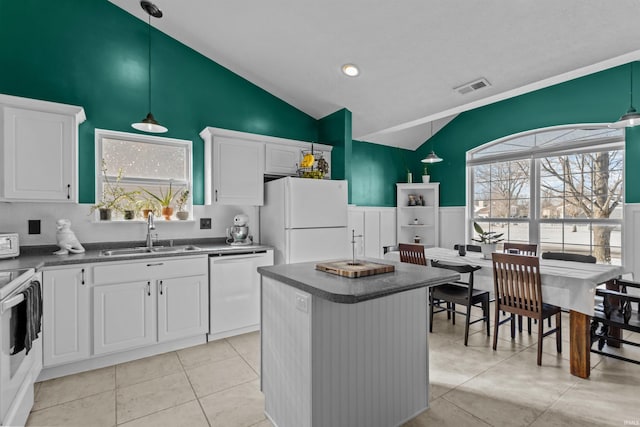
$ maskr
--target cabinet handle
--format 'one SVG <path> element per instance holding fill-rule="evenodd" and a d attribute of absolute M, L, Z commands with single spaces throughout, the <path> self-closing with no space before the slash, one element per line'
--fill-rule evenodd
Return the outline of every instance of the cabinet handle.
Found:
<path fill-rule="evenodd" d="M 70 199 L 70 189 L 71 185 L 69 184 L 67 184 L 67 199 Z"/>
<path fill-rule="evenodd" d="M 215 200 L 217 203 L 218 199 L 218 191 L 216 188 L 215 193 Z"/>
<path fill-rule="evenodd" d="M 160 295 L 163 295 L 163 282 L 161 279 L 159 282 L 159 289 Z"/>
<path fill-rule="evenodd" d="M 155 266 L 159 266 L 164 264 L 161 262 L 158 263 L 151 263 L 145 265 L 148 267 Z"/>
<path fill-rule="evenodd" d="M 148 281 L 147 284 L 147 295 L 150 296 L 151 294 L 150 285 L 150 281 Z"/>
<path fill-rule="evenodd" d="M 85 270 L 83 267 L 81 270 L 81 284 L 84 285 L 85 285 Z"/>

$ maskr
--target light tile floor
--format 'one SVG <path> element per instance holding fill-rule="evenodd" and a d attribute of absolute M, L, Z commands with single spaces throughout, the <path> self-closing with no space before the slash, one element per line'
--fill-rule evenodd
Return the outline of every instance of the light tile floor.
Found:
<path fill-rule="evenodd" d="M 611 426 L 640 425 L 640 366 L 593 354 L 591 379 L 583 380 L 570 375 L 568 358 L 569 318 L 563 314 L 563 354 L 556 354 L 554 335 L 544 339 L 543 366 L 536 366 L 536 334 L 520 333 L 512 342 L 507 324 L 500 327 L 498 351 L 491 350 L 492 338 L 486 336 L 482 323 L 473 324 L 468 347 L 463 346 L 463 316 L 454 327 L 442 313 L 434 320 L 434 333 L 429 334 L 430 352 L 430 408 L 407 423 L 405 427 L 434 426 Z M 264 398 L 259 389 L 259 333 L 252 333 L 101 369 L 38 383 L 36 387 L 36 401 L 27 426 L 220 426 L 224 427 L 247 426 L 265 427 L 273 425 L 264 417 Z M 623 350 L 640 358 L 640 350 L 628 347 Z"/>

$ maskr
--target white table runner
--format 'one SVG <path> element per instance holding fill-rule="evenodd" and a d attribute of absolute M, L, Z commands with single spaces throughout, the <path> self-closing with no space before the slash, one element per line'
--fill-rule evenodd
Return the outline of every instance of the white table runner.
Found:
<path fill-rule="evenodd" d="M 618 277 L 624 273 L 624 268 L 620 266 L 600 264 L 594 264 L 565 261 L 541 259 L 540 266 L 543 300 L 548 303 L 560 306 L 565 309 L 573 310 L 589 315 L 593 315 L 595 290 L 598 285 L 614 278 Z M 467 252 L 465 256 L 459 256 L 457 251 L 437 247 L 425 249 L 426 258 L 452 263 L 477 265 L 483 267 L 474 273 L 474 288 L 494 291 L 492 261 L 484 259 L 481 253 L 475 252 Z M 388 252 L 384 258 L 399 260 L 399 252 Z"/>

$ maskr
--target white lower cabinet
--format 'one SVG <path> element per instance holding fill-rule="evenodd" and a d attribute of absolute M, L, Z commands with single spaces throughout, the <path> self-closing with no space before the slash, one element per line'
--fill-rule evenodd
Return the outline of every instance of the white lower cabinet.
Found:
<path fill-rule="evenodd" d="M 90 356 L 90 310 L 91 302 L 90 298 L 89 271 L 90 267 L 84 265 L 67 268 L 49 269 L 43 270 L 43 367 L 48 367 L 85 359 Z"/>
<path fill-rule="evenodd" d="M 127 283 L 96 286 L 93 293 L 94 323 L 94 354 L 103 354 L 152 344 L 156 342 L 156 294 L 152 291 L 151 280 Z"/>
<path fill-rule="evenodd" d="M 159 280 L 157 284 L 159 288 L 158 297 L 158 341 L 165 341 L 193 335 L 204 334 L 208 331 L 209 318 L 208 313 L 208 275 L 198 275 L 179 278 Z"/>
<path fill-rule="evenodd" d="M 211 256 L 210 261 L 210 284 L 211 296 L 210 305 L 211 309 L 210 318 L 210 338 L 215 339 L 231 336 L 259 329 L 260 319 L 260 276 L 257 272 L 257 267 L 273 265 L 273 251 L 269 250 L 261 253 L 221 256 Z"/>
<path fill-rule="evenodd" d="M 144 261 L 116 263 L 97 265 L 94 269 L 93 308 L 94 354 L 98 355 L 132 349 L 175 339 L 188 337 L 206 333 L 208 329 L 208 293 L 207 256 L 184 258 L 148 259 Z M 129 282 L 122 279 L 129 278 Z"/>

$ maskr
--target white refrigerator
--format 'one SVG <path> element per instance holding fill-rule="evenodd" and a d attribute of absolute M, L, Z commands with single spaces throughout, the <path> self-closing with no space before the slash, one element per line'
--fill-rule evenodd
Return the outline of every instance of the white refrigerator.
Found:
<path fill-rule="evenodd" d="M 286 177 L 265 183 L 264 204 L 260 209 L 260 243 L 274 246 L 274 260 L 275 264 L 344 259 L 349 257 L 347 224 L 348 182 L 343 180 L 327 180 Z"/>

